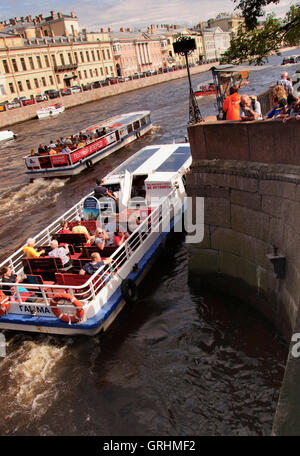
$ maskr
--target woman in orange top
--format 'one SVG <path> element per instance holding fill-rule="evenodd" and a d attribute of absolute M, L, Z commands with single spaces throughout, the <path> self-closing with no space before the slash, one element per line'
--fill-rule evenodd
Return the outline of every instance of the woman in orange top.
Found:
<path fill-rule="evenodd" d="M 223 104 L 223 110 L 226 114 L 226 120 L 239 120 L 241 119 L 240 114 L 240 96 L 238 93 L 238 89 L 235 87 L 231 87 L 230 90 L 230 94 L 225 100 Z"/>

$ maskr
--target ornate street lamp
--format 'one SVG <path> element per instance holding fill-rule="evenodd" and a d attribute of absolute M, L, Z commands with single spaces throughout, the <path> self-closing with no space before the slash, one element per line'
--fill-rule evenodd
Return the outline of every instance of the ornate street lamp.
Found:
<path fill-rule="evenodd" d="M 196 44 L 195 39 L 186 37 L 187 36 L 180 36 L 173 44 L 173 48 L 175 53 L 180 55 L 185 56 L 187 70 L 188 76 L 190 93 L 189 100 L 189 124 L 193 124 L 198 122 L 205 121 L 202 117 L 201 113 L 192 88 L 188 58 L 188 57 L 196 48 Z"/>

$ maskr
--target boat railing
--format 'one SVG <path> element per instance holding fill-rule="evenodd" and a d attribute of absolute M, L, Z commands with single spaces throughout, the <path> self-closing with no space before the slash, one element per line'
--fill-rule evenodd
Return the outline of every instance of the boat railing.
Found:
<path fill-rule="evenodd" d="M 60 275 L 64 283 L 59 284 L 51 282 L 40 284 L 25 283 L 15 284 L 10 299 L 11 304 L 23 306 L 20 310 L 25 306 L 29 311 L 39 315 L 51 314 L 50 305 L 53 298 L 59 294 L 67 293 L 77 299 L 83 307 L 86 317 L 88 317 L 89 308 L 95 299 L 110 281 L 115 278 L 120 281 L 122 277 L 123 268 L 129 268 L 130 272 L 136 261 L 140 259 L 142 255 L 141 248 L 153 233 L 160 233 L 166 229 L 172 216 L 172 206 L 171 201 L 177 189 L 175 189 L 151 210 L 149 215 L 136 228 L 124 243 L 111 255 L 112 263 L 100 267 L 95 273 L 86 280 L 82 275 L 82 282 L 77 284 L 67 281 L 68 274 L 62 272 Z M 59 218 L 42 232 L 38 236 L 40 242 L 44 242 L 45 238 L 49 240 L 49 235 L 56 230 L 59 225 Z M 15 262 L 21 262 L 22 252 L 21 249 L 0 266 L 6 265 L 10 265 L 15 269 Z M 76 312 L 76 307 L 74 307 L 70 301 L 60 306 L 61 312 L 67 311 L 72 313 Z M 1 288 L 6 285 L 12 286 L 12 283 L 1 283 Z M 80 210 L 80 201 L 78 204 L 78 213 Z M 63 218 L 66 219 L 68 213 L 65 213 Z M 26 292 L 24 297 L 24 287 Z M 101 304 L 105 303 L 104 299 Z"/>

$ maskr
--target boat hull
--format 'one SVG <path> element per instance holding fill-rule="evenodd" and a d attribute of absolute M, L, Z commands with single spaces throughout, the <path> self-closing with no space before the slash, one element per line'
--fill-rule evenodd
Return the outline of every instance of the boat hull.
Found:
<path fill-rule="evenodd" d="M 44 111 L 43 110 L 37 111 L 37 117 L 40 119 L 47 118 L 53 116 L 55 116 L 63 112 L 64 112 L 65 108 L 63 107 L 55 109 L 52 110 Z"/>

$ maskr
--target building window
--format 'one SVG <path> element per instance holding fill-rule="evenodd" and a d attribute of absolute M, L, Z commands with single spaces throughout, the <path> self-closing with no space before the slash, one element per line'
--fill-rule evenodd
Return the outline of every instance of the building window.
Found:
<path fill-rule="evenodd" d="M 44 34 L 44 36 L 48 37 L 46 36 L 48 36 L 48 31 L 47 30 L 43 30 Z"/>
<path fill-rule="evenodd" d="M 78 57 L 77 52 L 74 52 L 75 63 L 76 62 L 78 65 Z"/>
<path fill-rule="evenodd" d="M 81 62 L 84 63 L 84 56 L 82 51 L 80 52 Z"/>
<path fill-rule="evenodd" d="M 95 72 L 95 74 L 98 78 L 98 69 L 96 67 Z"/>
<path fill-rule="evenodd" d="M 44 77 L 42 77 L 42 83 L 45 88 L 46 86 L 46 78 Z"/>
<path fill-rule="evenodd" d="M 53 79 L 53 78 L 50 74 L 49 78 L 51 86 L 52 85 L 54 84 Z"/>
<path fill-rule="evenodd" d="M 90 76 L 92 79 L 93 75 L 93 71 L 94 70 L 90 69 Z"/>
<path fill-rule="evenodd" d="M 56 74 L 57 81 L 60 85 L 60 77 L 61 76 L 57 75 Z"/>
<path fill-rule="evenodd" d="M 25 60 L 24 58 L 19 59 L 21 60 L 21 64 L 23 71 L 26 71 L 27 70 Z"/>
<path fill-rule="evenodd" d="M 105 67 L 105 74 L 108 75 L 109 73 L 108 69 L 109 68 Z"/>
<path fill-rule="evenodd" d="M 100 52 L 101 51 L 97 50 L 97 56 L 98 60 L 102 59 L 100 57 Z"/>
<path fill-rule="evenodd" d="M 14 88 L 13 83 L 9 83 L 9 87 L 10 91 L 12 94 L 15 93 L 15 89 Z"/>
<path fill-rule="evenodd" d="M 16 59 L 12 59 L 12 63 L 14 72 L 18 72 L 18 67 L 16 61 Z"/>
<path fill-rule="evenodd" d="M 105 53 L 103 49 L 102 51 L 102 55 L 104 60 L 105 60 Z"/>
<path fill-rule="evenodd" d="M 103 76 L 104 75 L 102 66 L 100 69 L 101 76 Z"/>
<path fill-rule="evenodd" d="M 71 53 L 68 53 L 68 55 L 69 63 L 72 64 L 72 58 Z"/>
<path fill-rule="evenodd" d="M 24 91 L 23 90 L 22 82 L 20 81 L 18 81 L 18 87 L 20 91 Z"/>
<path fill-rule="evenodd" d="M 91 51 L 92 59 L 94 62 L 95 60 L 95 54 L 93 50 Z"/>
<path fill-rule="evenodd" d="M 31 87 L 30 80 L 26 80 L 26 84 L 28 89 L 31 90 Z"/>
<path fill-rule="evenodd" d="M 32 57 L 29 57 L 30 68 L 33 69 L 35 69 L 33 59 Z"/>
<path fill-rule="evenodd" d="M 44 56 L 46 67 L 50 67 L 49 59 L 47 55 Z"/>
<path fill-rule="evenodd" d="M 84 74 L 85 80 L 87 77 L 87 72 L 88 71 L 84 70 Z"/>
<path fill-rule="evenodd" d="M 111 58 L 109 49 L 107 49 L 107 57 L 110 61 Z"/>
<path fill-rule="evenodd" d="M 56 66 L 56 59 L 54 54 L 51 55 L 52 61 L 54 66 Z"/>
<path fill-rule="evenodd" d="M 81 72 L 82 71 L 78 71 L 79 80 L 80 79 L 82 79 Z"/>
<path fill-rule="evenodd" d="M 114 67 L 110 66 L 110 70 L 112 75 L 113 75 L 113 68 Z"/>
<path fill-rule="evenodd" d="M 42 68 L 42 64 L 40 56 L 35 57 L 37 58 L 38 68 Z"/>
<path fill-rule="evenodd" d="M 86 53 L 87 61 L 90 62 L 90 60 L 89 51 L 86 51 Z"/>
<path fill-rule="evenodd" d="M 4 60 L 2 61 L 5 73 L 9 73 L 10 72 L 9 69 L 8 65 L 7 60 Z"/>
<path fill-rule="evenodd" d="M 64 57 L 63 54 L 60 54 L 60 58 L 62 66 L 63 65 L 65 65 Z"/>
<path fill-rule="evenodd" d="M 34 79 L 35 87 L 38 88 L 39 88 L 38 79 L 36 78 Z"/>

